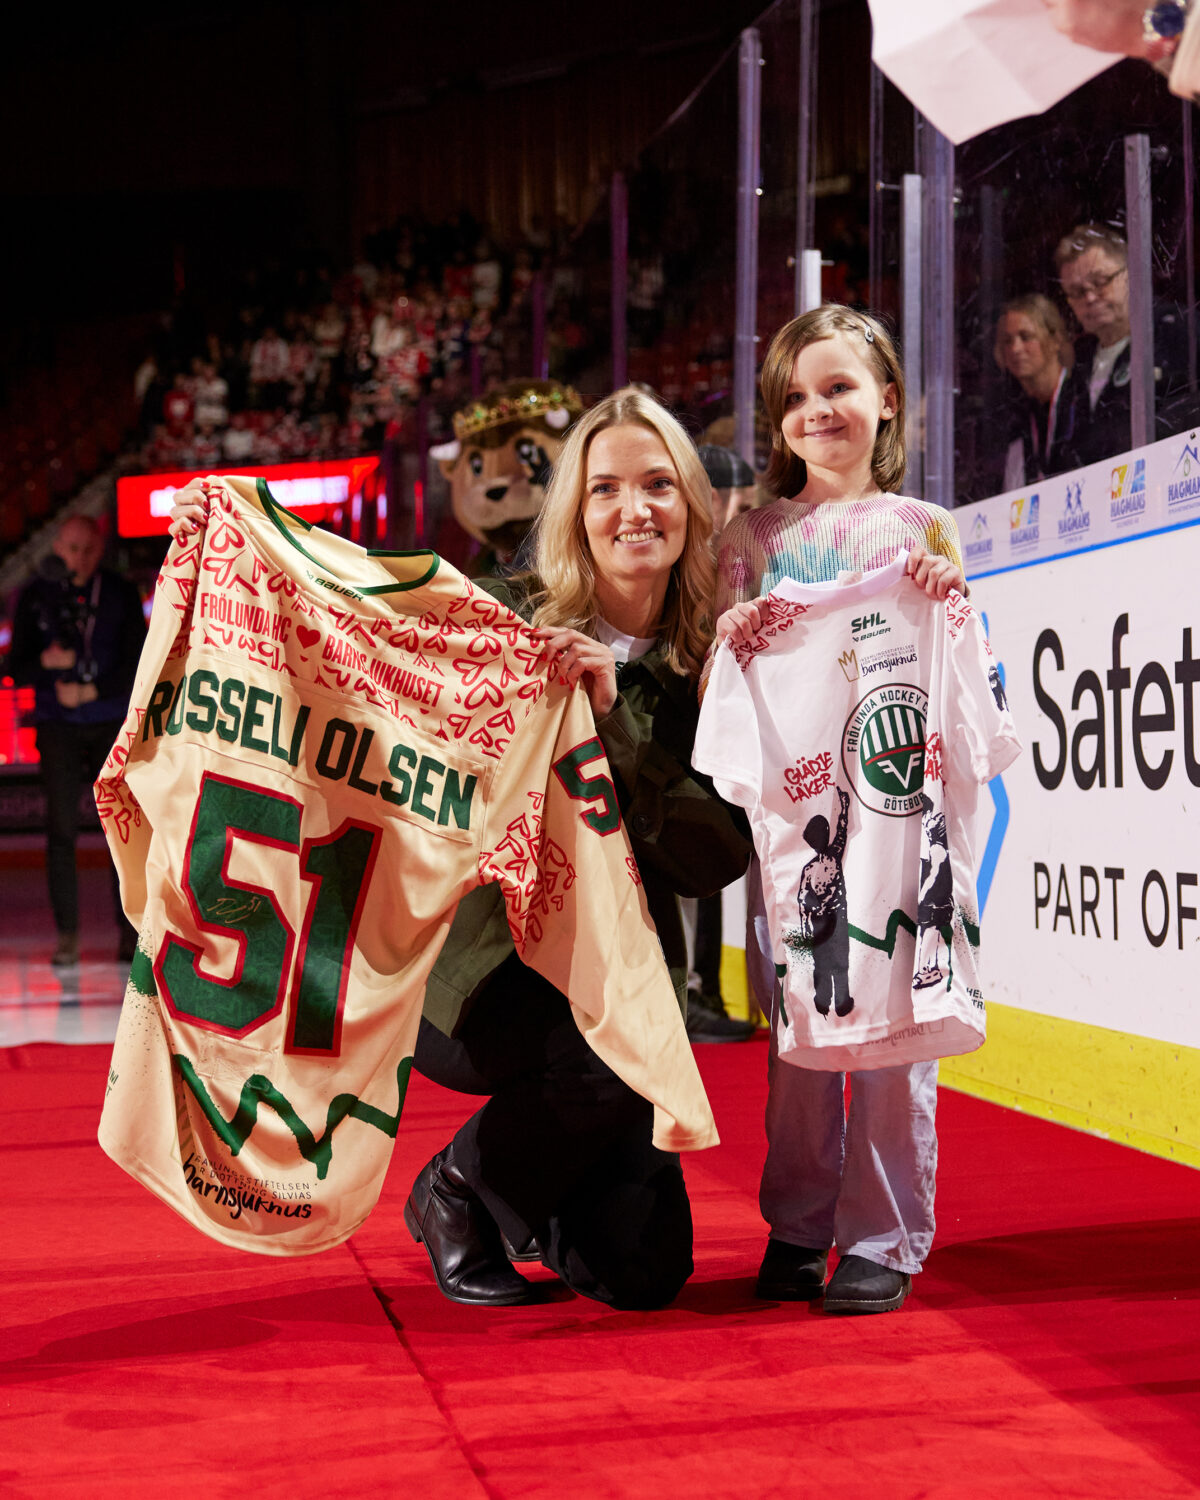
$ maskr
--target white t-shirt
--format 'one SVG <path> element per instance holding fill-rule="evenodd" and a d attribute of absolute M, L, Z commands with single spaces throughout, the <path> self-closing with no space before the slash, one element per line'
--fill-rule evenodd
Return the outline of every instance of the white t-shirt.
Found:
<path fill-rule="evenodd" d="M 933 601 L 905 575 L 907 552 L 890 565 L 864 575 L 843 574 L 837 583 L 801 585 L 786 577 L 769 593 L 770 616 L 757 637 L 744 646 L 719 648 L 701 712 L 692 760 L 725 798 L 748 809 L 762 867 L 768 919 L 783 999 L 776 1025 L 780 1057 L 804 1067 L 836 1071 L 872 1069 L 970 1052 L 985 1039 L 985 1013 L 977 966 L 978 929 L 972 836 L 979 787 L 1012 761 L 1021 749 L 979 616 L 958 593 Z"/>
<path fill-rule="evenodd" d="M 637 638 L 620 631 L 601 617 L 596 620 L 596 636 L 599 641 L 609 647 L 617 663 L 622 664 L 635 661 L 649 652 L 657 643 L 657 638 Z"/>
<path fill-rule="evenodd" d="M 1118 358 L 1130 343 L 1127 336 L 1110 346 L 1100 346 L 1096 349 L 1089 378 L 1089 393 L 1090 405 L 1094 409 L 1102 392 L 1109 381 Z"/>

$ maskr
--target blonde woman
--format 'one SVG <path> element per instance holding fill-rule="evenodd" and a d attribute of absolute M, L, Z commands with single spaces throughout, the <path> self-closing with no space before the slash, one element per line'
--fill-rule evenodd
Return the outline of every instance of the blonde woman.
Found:
<path fill-rule="evenodd" d="M 1013 420 L 1005 457 L 1003 488 L 1008 491 L 1066 471 L 1077 465 L 1077 442 L 1082 433 L 1082 423 L 1077 433 L 1077 394 L 1069 379 L 1073 353 L 1062 316 L 1055 305 L 1042 294 L 1030 293 L 1008 301 L 998 321 L 993 352 L 996 364 L 1016 381 L 1022 394 L 1013 404 Z"/>
<path fill-rule="evenodd" d="M 464 899 L 430 979 L 416 1057 L 418 1071 L 449 1087 L 490 1097 L 417 1177 L 405 1212 L 410 1232 L 425 1245 L 440 1289 L 454 1301 L 505 1306 L 529 1300 L 534 1291 L 508 1258 L 540 1258 L 577 1292 L 620 1307 L 659 1307 L 674 1297 L 692 1271 L 692 1219 L 679 1160 L 651 1146 L 651 1108 L 596 1058 L 578 1032 L 566 998 L 520 961 L 513 948 L 498 887 L 484 887 Z M 708 480 L 691 441 L 673 417 L 650 396 L 627 388 L 599 403 L 574 426 L 560 455 L 536 532 L 536 574 L 484 586 L 534 624 L 565 675 L 589 696 L 646 897 L 683 1006 L 687 962 L 676 896 L 707 896 L 745 871 L 750 848 L 745 825 L 688 766 L 697 714 L 696 680 L 710 640 L 714 577 Z"/>

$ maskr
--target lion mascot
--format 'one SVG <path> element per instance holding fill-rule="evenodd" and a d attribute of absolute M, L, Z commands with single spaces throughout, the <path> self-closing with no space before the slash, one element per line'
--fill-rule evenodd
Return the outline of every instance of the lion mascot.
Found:
<path fill-rule="evenodd" d="M 450 486 L 452 513 L 460 528 L 483 548 L 471 561 L 467 570 L 474 577 L 509 572 L 524 565 L 518 554 L 542 506 L 551 468 L 560 450 L 567 427 L 583 412 L 582 400 L 572 387 L 553 381 L 523 379 L 506 382 L 487 395 L 469 400 L 453 414 L 454 441 L 430 450 Z"/>

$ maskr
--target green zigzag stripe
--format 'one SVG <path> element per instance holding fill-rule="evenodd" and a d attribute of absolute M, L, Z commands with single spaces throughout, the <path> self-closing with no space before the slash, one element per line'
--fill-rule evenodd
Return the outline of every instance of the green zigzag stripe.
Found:
<path fill-rule="evenodd" d="M 915 922 L 901 910 L 894 908 L 888 919 L 886 935 L 882 938 L 878 938 L 852 924 L 848 924 L 849 935 L 863 945 L 886 952 L 889 956 L 893 955 L 898 930 L 902 928 L 915 938 L 917 929 Z"/>
<path fill-rule="evenodd" d="M 398 1103 L 394 1116 L 364 1103 L 354 1094 L 337 1094 L 328 1105 L 325 1135 L 318 1142 L 281 1092 L 263 1075 L 251 1075 L 243 1086 L 237 1109 L 228 1122 L 221 1114 L 188 1058 L 174 1053 L 173 1060 L 214 1130 L 233 1155 L 237 1156 L 254 1128 L 260 1103 L 273 1109 L 295 1137 L 302 1157 L 316 1166 L 318 1179 L 325 1179 L 331 1162 L 333 1132 L 345 1118 L 351 1117 L 373 1126 L 394 1140 L 397 1133 L 413 1061 L 411 1057 L 403 1059 L 397 1069 Z"/>

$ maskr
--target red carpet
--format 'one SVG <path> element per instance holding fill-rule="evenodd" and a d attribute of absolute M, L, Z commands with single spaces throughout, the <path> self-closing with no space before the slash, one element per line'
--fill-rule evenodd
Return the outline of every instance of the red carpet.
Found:
<path fill-rule="evenodd" d="M 686 1162 L 697 1227 L 697 1273 L 675 1306 L 658 1314 L 614 1313 L 547 1284 L 547 1303 L 488 1313 L 445 1302 L 400 1220 L 410 1179 L 471 1105 L 414 1078 L 389 1185 L 372 1219 L 347 1247 L 292 1263 L 243 1255 L 207 1241 L 111 1165 L 94 1144 L 108 1048 L 33 1046 L 0 1052 L 0 1155 L 4 1257 L 0 1495 L 7 1497 L 385 1497 L 598 1500 L 602 1497 L 887 1497 L 1151 1497 L 1200 1495 L 1200 1174 L 943 1091 L 938 1238 L 928 1267 L 902 1313 L 850 1321 L 752 1298 L 752 1280 L 765 1234 L 756 1209 L 766 1048 L 757 1044 L 697 1049 L 725 1143 Z"/>

